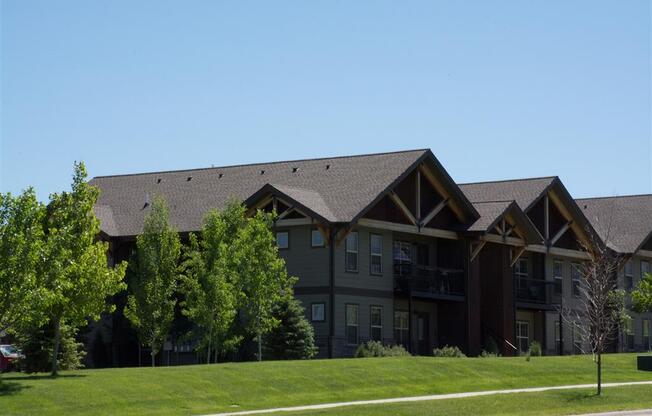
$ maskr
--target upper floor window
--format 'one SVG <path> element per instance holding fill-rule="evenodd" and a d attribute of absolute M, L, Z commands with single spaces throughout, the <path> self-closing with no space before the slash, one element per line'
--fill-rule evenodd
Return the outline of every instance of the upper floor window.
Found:
<path fill-rule="evenodd" d="M 528 260 L 527 258 L 520 258 L 517 262 L 515 266 L 515 275 L 520 279 L 526 279 L 529 277 Z"/>
<path fill-rule="evenodd" d="M 312 230 L 311 231 L 311 247 L 324 247 L 324 239 L 322 234 L 318 229 L 314 229 Z"/>
<path fill-rule="evenodd" d="M 280 231 L 276 233 L 276 239 L 277 245 L 279 249 L 288 249 L 289 247 L 289 232 L 287 231 Z"/>
<path fill-rule="evenodd" d="M 394 241 L 393 254 L 395 264 L 396 263 L 412 263 L 412 247 L 411 243 L 406 242 L 402 241 Z"/>
<path fill-rule="evenodd" d="M 625 288 L 629 290 L 633 288 L 634 276 L 634 271 L 633 262 L 632 260 L 628 260 L 625 264 L 624 271 L 624 280 Z"/>
<path fill-rule="evenodd" d="M 382 341 L 382 306 L 371 306 L 370 315 L 370 339 L 377 341 Z"/>
<path fill-rule="evenodd" d="M 646 275 L 644 274 L 650 273 L 650 263 L 647 261 L 643 260 L 642 262 L 641 260 L 641 278 L 642 278 Z"/>
<path fill-rule="evenodd" d="M 382 236 L 375 234 L 370 234 L 370 273 L 376 275 L 382 274 Z"/>
<path fill-rule="evenodd" d="M 562 295 L 563 291 L 563 262 L 556 259 L 553 263 L 553 271 L 554 293 L 557 295 Z"/>
<path fill-rule="evenodd" d="M 351 272 L 358 272 L 358 232 L 350 232 L 346 238 L 345 249 L 345 263 L 346 271 Z"/>
<path fill-rule="evenodd" d="M 581 265 L 576 263 L 571 263 L 571 268 L 572 292 L 574 297 L 579 297 L 581 293 L 580 289 L 581 285 L 581 275 L 582 277 Z"/>

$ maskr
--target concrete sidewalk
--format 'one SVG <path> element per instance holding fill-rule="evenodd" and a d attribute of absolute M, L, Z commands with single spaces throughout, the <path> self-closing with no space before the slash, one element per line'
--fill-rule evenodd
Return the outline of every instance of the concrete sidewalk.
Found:
<path fill-rule="evenodd" d="M 581 389 L 595 388 L 596 384 L 583 384 L 581 385 L 572 385 L 528 388 L 457 393 L 395 398 L 357 401 L 320 404 L 266 409 L 231 412 L 206 415 L 204 416 L 227 416 L 264 414 L 286 412 L 293 412 L 326 409 L 351 406 L 385 404 L 411 402 L 441 400 L 462 398 L 504 394 L 541 392 L 556 390 Z M 652 385 L 652 381 L 637 382 L 603 383 L 603 388 L 642 385 Z M 652 413 L 633 413 L 633 415 L 648 415 Z M 612 413 L 616 415 L 628 413 Z"/>
<path fill-rule="evenodd" d="M 614 412 L 600 413 L 596 413 L 577 415 L 573 416 L 648 416 L 652 415 L 652 409 L 646 409 L 648 410 L 625 411 Z"/>

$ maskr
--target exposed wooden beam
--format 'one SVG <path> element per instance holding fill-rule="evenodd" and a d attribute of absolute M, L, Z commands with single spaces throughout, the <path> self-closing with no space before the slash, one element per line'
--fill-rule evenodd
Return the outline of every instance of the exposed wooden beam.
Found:
<path fill-rule="evenodd" d="M 299 218 L 295 219 L 287 219 L 277 220 L 275 224 L 273 225 L 276 227 L 293 226 L 302 225 L 310 225 L 314 223 L 312 219 L 308 218 Z"/>
<path fill-rule="evenodd" d="M 420 170 L 417 170 L 416 175 L 416 207 L 415 214 L 416 212 L 416 217 L 419 221 L 419 223 L 421 223 L 420 218 L 421 220 L 421 174 Z"/>
<path fill-rule="evenodd" d="M 638 250 L 636 254 L 641 256 L 644 257 L 652 258 L 652 250 L 646 250 L 640 249 L 642 250 Z"/>
<path fill-rule="evenodd" d="M 418 228 L 418 227 L 414 225 L 394 223 L 380 220 L 377 220 L 362 218 L 358 221 L 358 225 L 366 227 L 394 231 L 409 234 L 413 234 L 430 236 L 440 238 L 457 240 L 461 238 L 456 232 L 447 230 L 438 229 L 427 227 Z"/>
<path fill-rule="evenodd" d="M 427 214 L 426 217 L 421 220 L 420 219 L 419 225 L 422 226 L 426 226 L 436 215 L 440 213 L 443 208 L 447 206 L 449 199 L 450 198 L 447 198 L 442 201 Z"/>
<path fill-rule="evenodd" d="M 419 168 L 420 171 L 428 181 L 443 198 L 447 199 L 451 199 L 452 195 L 443 187 L 438 179 L 422 164 Z M 451 201 L 451 204 L 449 206 L 458 219 L 462 222 L 466 222 L 466 216 L 464 213 L 454 201 Z"/>
<path fill-rule="evenodd" d="M 518 260 L 526 250 L 527 248 L 527 246 L 523 246 L 519 248 L 518 248 L 515 253 L 510 263 L 510 267 L 514 267 L 514 266 Z"/>
<path fill-rule="evenodd" d="M 527 245 L 527 251 L 541 253 L 549 253 L 552 255 L 582 260 L 591 260 L 591 258 L 588 252 L 576 250 L 566 249 L 555 247 L 551 247 L 549 248 L 543 245 L 537 244 Z"/>
<path fill-rule="evenodd" d="M 284 211 L 279 215 L 278 214 L 277 221 L 280 220 L 281 220 L 291 213 L 293 210 L 294 212 L 294 207 L 290 207 Z"/>
<path fill-rule="evenodd" d="M 570 221 L 565 224 L 562 227 L 555 235 L 550 241 L 550 246 L 554 246 L 554 245 L 564 234 L 570 227 L 572 223 L 572 221 Z"/>
<path fill-rule="evenodd" d="M 417 225 L 417 222 L 415 217 L 414 216 L 396 193 L 392 191 L 389 195 L 390 195 L 390 197 L 399 208 L 412 224 Z"/>
<path fill-rule="evenodd" d="M 547 244 L 549 241 L 549 198 L 547 194 L 544 197 L 544 238 Z"/>
<path fill-rule="evenodd" d="M 246 215 L 249 216 L 256 212 L 258 209 L 263 207 L 267 205 L 268 203 L 273 201 L 275 199 L 271 196 L 267 196 L 261 200 L 257 203 L 253 205 L 246 211 Z"/>
<path fill-rule="evenodd" d="M 323 226 L 324 225 L 318 223 L 316 226 L 318 230 L 322 235 L 324 242 L 325 246 L 328 247 L 330 242 L 330 228 L 327 228 Z"/>
<path fill-rule="evenodd" d="M 490 234 L 486 234 L 479 239 L 494 243 L 511 245 L 516 246 L 522 246 L 526 244 L 524 240 L 518 238 L 512 237 L 502 236 Z"/>
<path fill-rule="evenodd" d="M 577 222 L 578 221 L 573 221 L 573 217 L 569 211 L 564 205 L 561 200 L 552 189 L 549 193 L 551 200 L 555 206 L 560 212 L 564 218 L 568 221 L 572 221 L 571 228 L 576 235 L 581 239 L 583 243 L 589 247 L 593 245 L 592 241 L 586 232 Z"/>
<path fill-rule="evenodd" d="M 480 241 L 479 241 L 474 249 L 472 249 L 470 257 L 470 262 L 473 262 L 487 242 L 486 240 L 482 240 Z"/>
<path fill-rule="evenodd" d="M 349 226 L 341 230 L 343 231 L 342 234 L 335 240 L 335 244 L 338 248 L 343 241 L 344 241 L 351 231 L 353 231 L 353 227 L 351 226 Z"/>

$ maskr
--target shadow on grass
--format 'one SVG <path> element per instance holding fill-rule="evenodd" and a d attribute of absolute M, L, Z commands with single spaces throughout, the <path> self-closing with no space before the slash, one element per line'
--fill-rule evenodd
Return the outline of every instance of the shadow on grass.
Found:
<path fill-rule="evenodd" d="M 0 397 L 5 396 L 12 395 L 17 393 L 25 388 L 28 388 L 28 386 L 25 386 L 20 383 L 12 382 L 7 382 L 0 379 Z"/>
<path fill-rule="evenodd" d="M 0 379 L 0 384 L 4 380 L 14 381 L 29 380 L 51 380 L 71 378 L 82 378 L 87 376 L 83 374 L 71 374 L 59 375 L 53 376 L 49 374 L 34 374 L 32 375 L 25 375 L 3 376 Z"/>

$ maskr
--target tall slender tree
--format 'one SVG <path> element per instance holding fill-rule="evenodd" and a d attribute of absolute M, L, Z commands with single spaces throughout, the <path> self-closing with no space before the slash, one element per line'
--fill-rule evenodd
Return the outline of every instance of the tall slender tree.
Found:
<path fill-rule="evenodd" d="M 61 327 L 63 323 L 73 328 L 83 325 L 89 319 L 98 319 L 102 312 L 114 308 L 107 304 L 107 299 L 124 288 L 123 279 L 126 267 L 124 262 L 114 267 L 109 267 L 107 257 L 108 243 L 96 240 L 99 233 L 99 222 L 92 210 L 99 194 L 98 189 L 86 183 L 87 173 L 83 163 L 75 163 L 71 192 L 50 195 L 45 222 L 45 237 L 42 261 L 39 262 L 39 268 L 37 285 L 42 291 L 47 316 L 54 328 L 54 341 L 52 357 L 52 374 L 56 376 L 58 369 L 58 359 L 61 336 Z"/>
<path fill-rule="evenodd" d="M 176 302 L 175 294 L 179 278 L 179 264 L 181 249 L 179 234 L 169 225 L 169 214 L 167 204 L 162 197 L 154 197 L 150 212 L 145 216 L 143 233 L 137 237 L 136 250 L 132 258 L 129 279 L 130 293 L 124 313 L 137 331 L 140 343 L 150 348 L 151 365 L 155 366 L 156 355 L 161 350 L 170 330 L 174 317 Z"/>
<path fill-rule="evenodd" d="M 210 364 L 212 356 L 232 349 L 238 345 L 240 337 L 229 337 L 229 330 L 236 316 L 237 288 L 237 275 L 231 268 L 233 242 L 239 230 L 245 223 L 244 210 L 241 204 L 231 201 L 222 212 L 212 211 L 205 216 L 200 241 L 195 234 L 190 236 L 190 246 L 183 263 L 185 272 L 183 288 L 185 299 L 182 303 L 182 312 L 199 328 L 202 344 L 206 349 L 206 362 Z"/>
<path fill-rule="evenodd" d="M 38 202 L 33 189 L 29 188 L 16 197 L 9 193 L 0 195 L 0 333 L 28 324 L 39 325 L 43 322 L 42 294 L 37 285 L 37 267 L 41 258 L 43 246 L 43 220 L 45 213 L 44 205 Z"/>
<path fill-rule="evenodd" d="M 257 360 L 262 360 L 262 336 L 268 332 L 279 323 L 272 313 L 274 305 L 280 301 L 283 297 L 291 294 L 293 285 L 296 279 L 288 275 L 284 260 L 279 257 L 275 237 L 271 230 L 273 215 L 258 211 L 255 215 L 247 220 L 245 226 L 241 228 L 234 243 L 233 260 L 239 277 L 238 282 L 240 290 L 243 295 L 240 308 L 244 313 L 247 320 L 246 326 L 249 333 L 255 335 L 258 348 Z"/>

